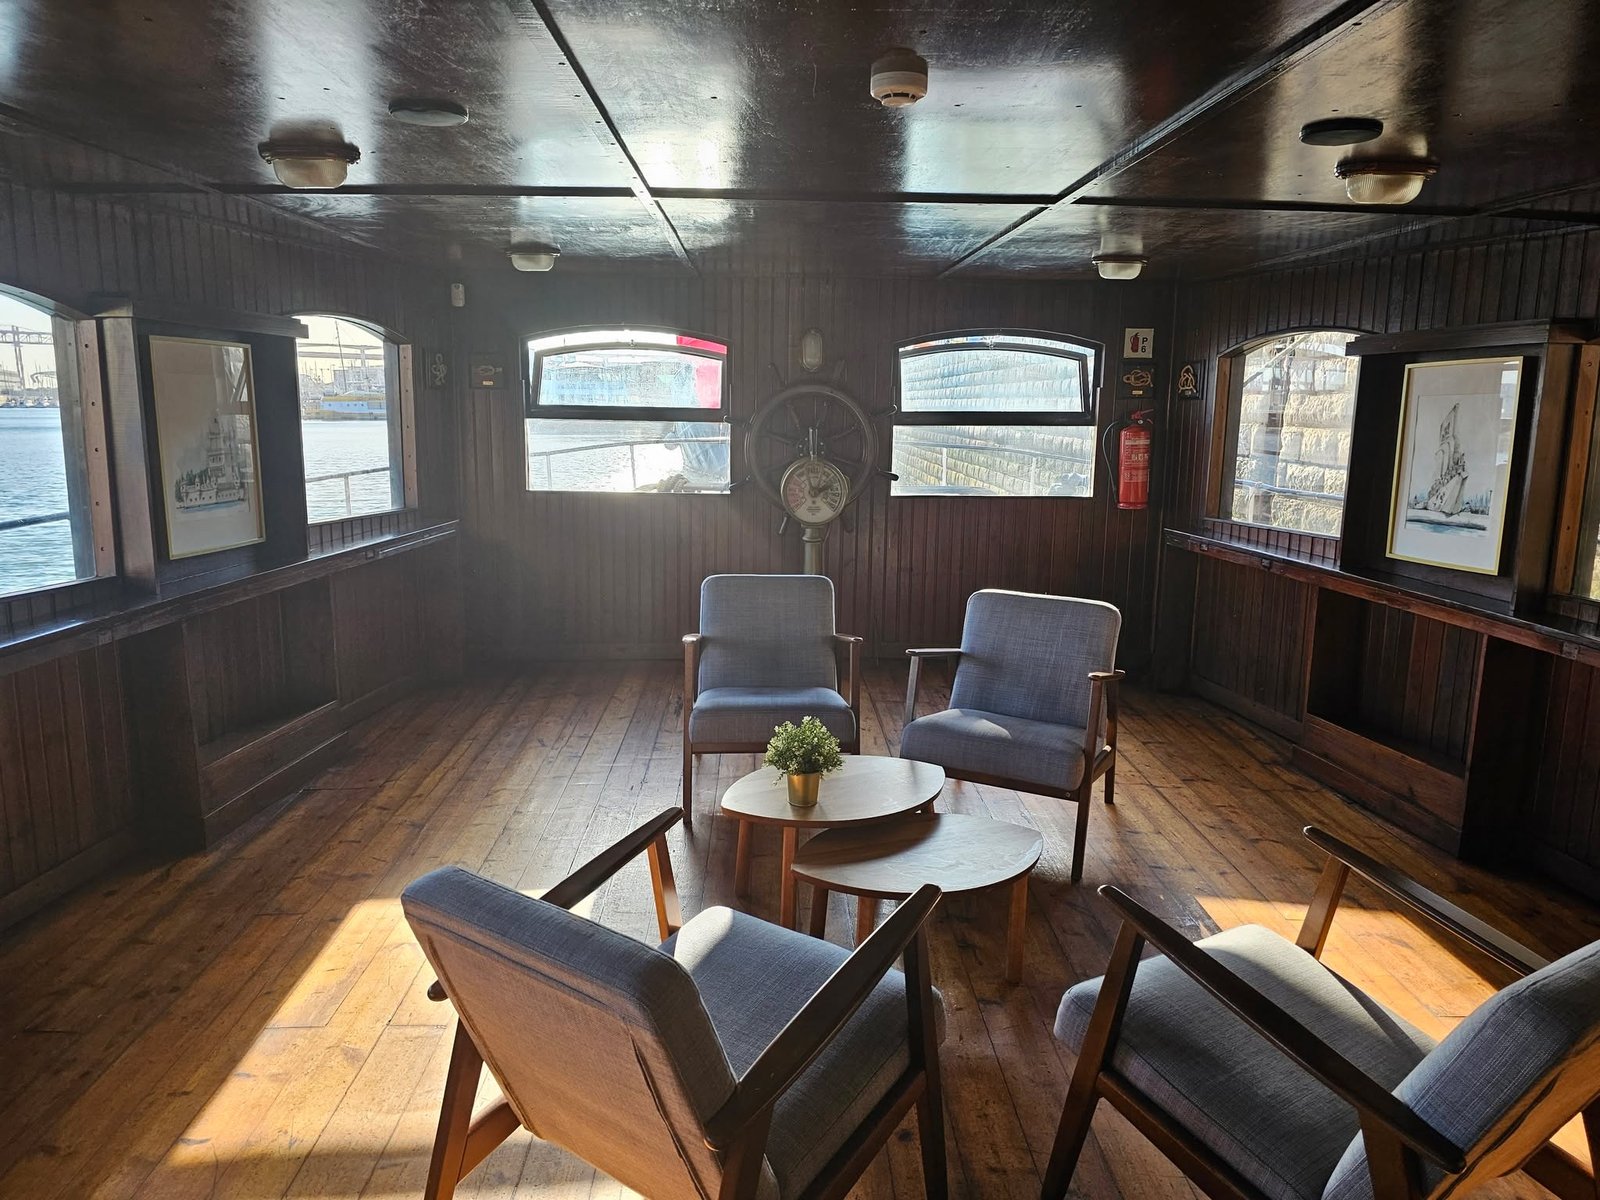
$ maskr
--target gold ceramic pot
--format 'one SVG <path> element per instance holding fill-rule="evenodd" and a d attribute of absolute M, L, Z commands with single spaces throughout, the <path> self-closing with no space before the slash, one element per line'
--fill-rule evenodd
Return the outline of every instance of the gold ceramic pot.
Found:
<path fill-rule="evenodd" d="M 819 788 L 822 777 L 820 773 L 789 773 L 787 779 L 789 805 L 793 807 L 812 807 L 818 803 Z"/>

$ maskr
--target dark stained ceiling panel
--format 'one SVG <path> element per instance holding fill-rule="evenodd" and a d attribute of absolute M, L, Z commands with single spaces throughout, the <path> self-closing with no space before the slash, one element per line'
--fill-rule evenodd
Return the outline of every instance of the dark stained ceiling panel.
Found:
<path fill-rule="evenodd" d="M 997 204 L 901 204 L 852 202 L 736 201 L 667 198 L 662 204 L 699 266 L 707 270 L 796 271 L 846 273 L 862 273 L 864 263 L 879 271 L 928 275 L 1033 209 L 1028 206 Z"/>
<path fill-rule="evenodd" d="M 1088 189 L 1099 196 L 1348 203 L 1333 166 L 1344 155 L 1421 154 L 1439 159 L 1439 172 L 1415 202 L 1420 206 L 1481 208 L 1511 198 L 1589 182 L 1600 176 L 1600 91 L 1600 4 L 1593 0 L 1408 0 L 1371 14 L 1237 103 L 1202 118 L 1170 145 Z M 1365 115 L 1384 120 L 1386 133 L 1377 141 L 1345 149 L 1302 146 L 1297 131 L 1305 121 L 1335 115 Z"/>
<path fill-rule="evenodd" d="M 617 154 L 594 135 L 596 113 L 542 24 L 518 21 L 504 0 L 246 0 L 225 4 L 199 0 L 151 0 L 147 3 L 93 3 L 86 0 L 20 0 L 0 7 L 0 99 L 56 129 L 108 149 L 206 181 L 273 182 L 271 170 L 257 155 L 257 145 L 280 123 L 331 120 L 363 153 L 350 174 L 350 183 L 498 183 L 532 185 L 627 185 Z M 465 127 L 441 129 L 402 125 L 387 114 L 388 102 L 400 95 L 446 96 L 467 103 L 472 115 Z"/>
<path fill-rule="evenodd" d="M 995 0 L 966 3 L 855 3 L 674 0 L 641 8 L 603 0 L 550 0 L 550 8 L 653 187 L 765 189 L 795 193 L 853 191 L 979 192 L 996 195 L 1058 192 L 1222 79 L 1338 6 L 1333 0 Z M 910 109 L 886 110 L 867 94 L 871 62 L 880 51 L 903 44 L 930 61 L 930 94 Z"/>
<path fill-rule="evenodd" d="M 506 250 L 516 241 L 549 244 L 561 250 L 558 269 L 668 265 L 683 269 L 650 214 L 633 197 L 375 196 L 317 193 L 268 196 L 270 204 L 319 221 L 375 246 L 427 246 L 441 266 L 450 245 L 460 246 L 466 266 L 507 268 Z"/>

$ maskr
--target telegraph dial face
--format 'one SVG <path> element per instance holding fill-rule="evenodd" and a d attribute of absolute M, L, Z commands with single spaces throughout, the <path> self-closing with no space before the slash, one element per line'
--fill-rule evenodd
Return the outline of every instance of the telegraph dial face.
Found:
<path fill-rule="evenodd" d="M 795 460 L 782 474 L 779 489 L 783 507 L 794 519 L 803 525 L 818 526 L 826 525 L 838 517 L 848 503 L 850 487 L 848 478 L 840 468 L 825 459 L 808 457 Z"/>

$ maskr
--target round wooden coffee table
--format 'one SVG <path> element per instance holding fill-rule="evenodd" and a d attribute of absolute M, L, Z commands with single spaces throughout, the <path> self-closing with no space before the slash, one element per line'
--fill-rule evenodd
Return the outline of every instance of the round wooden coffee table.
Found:
<path fill-rule="evenodd" d="M 824 936 L 828 893 L 836 891 L 858 897 L 857 943 L 874 929 L 878 899 L 903 899 L 928 882 L 948 893 L 970 892 L 1011 885 L 1011 898 L 1007 945 L 1007 981 L 1019 982 L 1023 961 L 1029 877 L 1042 852 L 1042 837 L 1036 830 L 982 817 L 959 814 L 910 815 L 893 822 L 864 828 L 831 830 L 817 835 L 793 858 L 792 875 L 813 885 L 811 933 Z"/>
<path fill-rule="evenodd" d="M 943 768 L 914 760 L 876 756 L 845 755 L 843 767 L 822 779 L 818 803 L 810 808 L 789 805 L 786 780 L 766 766 L 736 781 L 720 799 L 721 811 L 739 820 L 735 865 L 735 893 L 743 897 L 748 891 L 750 865 L 750 835 L 754 823 L 782 826 L 780 911 L 782 924 L 792 928 L 795 923 L 795 890 L 792 870 L 800 830 L 844 826 L 867 826 L 930 807 L 946 783 Z"/>

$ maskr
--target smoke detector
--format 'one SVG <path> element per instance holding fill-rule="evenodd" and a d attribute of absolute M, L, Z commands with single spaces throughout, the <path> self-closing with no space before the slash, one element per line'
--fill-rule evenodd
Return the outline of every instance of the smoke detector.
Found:
<path fill-rule="evenodd" d="M 886 107 L 903 107 L 910 106 L 926 96 L 928 89 L 928 68 L 926 60 L 909 49 L 897 48 L 888 51 L 872 64 L 870 90 L 873 97 Z"/>

